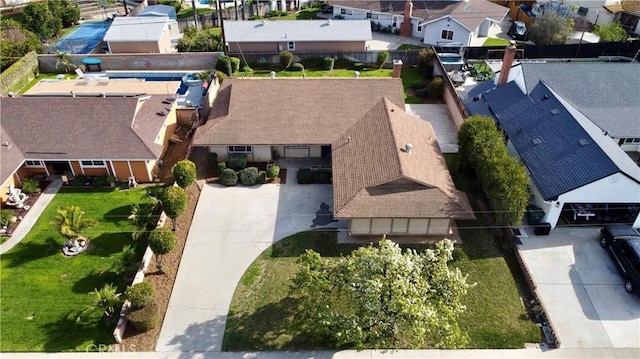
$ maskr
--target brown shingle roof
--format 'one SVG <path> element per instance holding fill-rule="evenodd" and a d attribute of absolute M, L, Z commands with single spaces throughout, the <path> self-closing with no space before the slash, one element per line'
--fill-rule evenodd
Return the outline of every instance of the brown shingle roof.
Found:
<path fill-rule="evenodd" d="M 137 159 L 146 160 L 157 159 L 161 153 L 162 147 L 151 142 L 164 122 L 164 117 L 156 116 L 148 116 L 147 112 L 152 110 L 154 96 L 144 104 L 136 116 L 139 98 L 118 98 L 114 97 L 98 98 L 48 97 L 20 97 L 3 99 L 1 108 L 2 126 L 20 148 L 26 159 Z"/>
<path fill-rule="evenodd" d="M 0 126 L 0 184 L 3 183 L 20 167 L 24 160 L 24 158 L 19 148 L 2 126 Z M 6 188 L 2 188 L 1 190 L 6 190 Z"/>
<path fill-rule="evenodd" d="M 486 0 L 475 0 L 463 1 L 459 0 L 457 1 L 413 1 L 413 7 L 412 16 L 419 19 L 423 22 L 431 21 L 447 15 L 451 15 L 474 32 L 486 17 L 500 22 L 508 12 L 508 8 L 499 5 Z M 390 6 L 393 10 L 392 13 L 400 16 L 404 15 L 405 0 L 378 1 L 336 0 L 330 2 L 335 5 L 379 12 L 389 12 Z"/>
<path fill-rule="evenodd" d="M 221 144 L 329 144 L 361 118 L 362 114 L 384 97 L 401 107 L 405 104 L 401 79 L 379 78 L 351 78 L 263 79 L 225 79 L 220 89 L 213 109 L 206 124 L 197 129 L 194 138 L 195 145 Z"/>
<path fill-rule="evenodd" d="M 456 190 L 438 146 L 433 128 L 429 123 L 409 115 L 387 99 L 382 99 L 358 121 L 341 135 L 332 145 L 334 201 L 334 215 L 339 218 L 369 217 L 438 218 L 473 219 L 473 213 L 465 193 Z M 407 143 L 414 145 L 410 154 L 404 150 Z"/>

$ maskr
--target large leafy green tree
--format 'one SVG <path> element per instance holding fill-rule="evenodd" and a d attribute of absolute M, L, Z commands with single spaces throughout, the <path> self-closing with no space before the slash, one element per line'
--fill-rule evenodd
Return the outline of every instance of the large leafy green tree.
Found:
<path fill-rule="evenodd" d="M 59 8 L 59 15 L 61 19 L 64 26 L 70 26 L 78 22 L 81 16 L 81 12 L 78 5 L 73 4 L 68 0 L 61 0 L 59 3 L 60 7 Z"/>
<path fill-rule="evenodd" d="M 223 50 L 222 37 L 218 34 L 216 29 L 203 29 L 200 31 L 194 28 L 188 28 L 184 33 L 183 38 L 178 41 L 177 48 L 178 52 L 218 52 Z"/>
<path fill-rule="evenodd" d="M 546 11 L 541 17 L 537 18 L 529 30 L 529 39 L 536 43 L 538 45 L 563 44 L 573 30 L 573 19 L 565 18 L 552 11 Z"/>
<path fill-rule="evenodd" d="M 31 51 L 42 52 L 43 48 L 41 41 L 36 34 L 23 28 L 21 24 L 12 19 L 3 18 L 0 22 L 0 67 L 3 71 L 5 69 Z"/>
<path fill-rule="evenodd" d="M 458 348 L 466 344 L 468 338 L 461 331 L 456 320 L 466 307 L 461 302 L 471 285 L 467 283 L 466 278 L 457 268 L 453 269 L 448 267 L 454 248 L 451 241 L 444 240 L 436 244 L 435 248 L 420 253 L 414 250 L 402 251 L 397 244 L 383 238 L 378 247 L 362 247 L 347 257 L 329 261 L 325 260 L 316 252 L 309 250 L 298 259 L 299 270 L 293 281 L 292 294 L 301 299 L 300 322 L 302 327 L 315 335 L 332 340 L 339 346 L 354 346 L 358 348 L 381 348 L 418 347 Z"/>
<path fill-rule="evenodd" d="M 618 42 L 626 40 L 627 36 L 627 32 L 626 31 L 619 22 L 614 22 L 607 25 L 596 25 L 594 33 L 600 36 L 600 42 Z"/>
<path fill-rule="evenodd" d="M 64 236 L 70 239 L 74 239 L 82 236 L 81 233 L 86 229 L 95 226 L 97 223 L 95 219 L 88 218 L 84 217 L 85 213 L 79 206 L 72 206 L 61 207 L 56 210 L 56 215 L 53 222 L 56 226 L 58 231 Z"/>
<path fill-rule="evenodd" d="M 62 30 L 63 25 L 59 10 L 60 6 L 54 1 L 45 1 L 43 2 L 31 2 L 25 7 L 23 11 L 25 28 L 43 37 L 49 38 L 58 34 Z"/>

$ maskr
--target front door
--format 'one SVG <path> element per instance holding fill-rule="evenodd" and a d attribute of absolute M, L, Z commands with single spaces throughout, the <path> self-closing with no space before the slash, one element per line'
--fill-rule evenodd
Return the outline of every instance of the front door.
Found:
<path fill-rule="evenodd" d="M 70 175 L 72 174 L 72 170 L 70 165 L 68 161 L 45 161 L 45 166 L 46 166 L 48 170 L 50 175 L 62 175 L 66 174 Z"/>

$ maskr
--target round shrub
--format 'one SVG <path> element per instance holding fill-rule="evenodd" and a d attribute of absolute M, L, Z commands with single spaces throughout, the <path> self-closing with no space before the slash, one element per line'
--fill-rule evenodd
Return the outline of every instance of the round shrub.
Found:
<path fill-rule="evenodd" d="M 152 329 L 157 325 L 158 319 L 158 305 L 154 302 L 156 301 L 152 301 L 144 307 L 140 309 L 132 311 L 128 313 L 128 320 L 131 325 L 136 329 L 142 332 L 145 332 Z"/>
<path fill-rule="evenodd" d="M 280 60 L 280 64 L 285 68 L 287 68 L 292 65 L 293 59 L 293 54 L 291 51 L 285 50 L 280 52 L 279 56 Z"/>
<path fill-rule="evenodd" d="M 442 95 L 443 85 L 443 81 L 442 77 L 435 77 L 429 84 L 427 88 L 428 90 L 429 95 L 435 97 L 440 96 Z"/>
<path fill-rule="evenodd" d="M 230 57 L 231 66 L 232 70 L 232 73 L 236 73 L 239 70 L 240 66 L 240 59 L 237 57 Z"/>
<path fill-rule="evenodd" d="M 278 176 L 280 172 L 280 167 L 276 165 L 273 165 L 267 169 L 267 173 L 268 177 L 273 179 L 274 178 L 278 177 Z"/>
<path fill-rule="evenodd" d="M 227 168 L 226 162 L 222 161 L 223 162 L 218 162 L 217 164 L 217 168 L 219 172 L 221 172 L 225 169 Z"/>
<path fill-rule="evenodd" d="M 153 300 L 154 291 L 153 286 L 148 282 L 141 282 L 127 288 L 124 294 L 126 299 L 131 302 L 131 308 L 135 310 L 142 308 L 149 304 Z"/>
<path fill-rule="evenodd" d="M 255 167 L 248 167 L 239 172 L 239 176 L 240 182 L 244 185 L 254 185 L 257 183 L 258 179 L 258 169 Z"/>
<path fill-rule="evenodd" d="M 180 161 L 174 165 L 172 169 L 172 173 L 174 178 L 179 186 L 185 188 L 192 184 L 196 178 L 196 165 L 191 161 L 185 159 Z"/>
<path fill-rule="evenodd" d="M 253 71 L 251 67 L 249 65 L 245 64 L 241 66 L 241 71 L 244 72 L 251 72 Z"/>
<path fill-rule="evenodd" d="M 229 168 L 225 168 L 220 174 L 219 178 L 219 182 L 223 185 L 228 186 L 234 186 L 237 184 L 238 180 L 238 176 L 234 170 Z"/>
<path fill-rule="evenodd" d="M 162 207 L 165 212 L 170 218 L 175 219 L 185 211 L 187 205 L 188 199 L 185 190 L 180 187 L 172 186 L 165 189 L 161 195 L 161 199 Z"/>
<path fill-rule="evenodd" d="M 151 250 L 157 255 L 162 255 L 167 254 L 173 250 L 175 246 L 176 242 L 174 233 L 169 228 L 162 227 L 152 230 L 149 234 L 148 243 Z"/>
<path fill-rule="evenodd" d="M 259 184 L 263 184 L 267 183 L 267 175 L 266 171 L 259 171 L 258 174 L 258 178 L 257 183 Z"/>
<path fill-rule="evenodd" d="M 239 171 L 247 167 L 247 156 L 243 154 L 234 154 L 229 156 L 227 163 L 228 167 L 236 171 Z"/>
<path fill-rule="evenodd" d="M 325 70 L 329 70 L 329 71 L 333 70 L 335 61 L 333 58 L 329 57 L 325 57 L 323 60 L 323 69 Z"/>
<path fill-rule="evenodd" d="M 223 73 L 228 76 L 231 76 L 232 72 L 232 65 L 231 60 L 229 57 L 225 56 L 219 56 L 215 66 L 215 69 Z"/>
<path fill-rule="evenodd" d="M 304 65 L 302 63 L 296 62 L 297 63 L 293 63 L 293 65 L 291 67 L 290 71 L 304 71 Z"/>

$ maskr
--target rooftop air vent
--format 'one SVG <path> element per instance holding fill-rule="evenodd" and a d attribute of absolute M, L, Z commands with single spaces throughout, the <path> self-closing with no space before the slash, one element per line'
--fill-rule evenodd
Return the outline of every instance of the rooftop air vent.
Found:
<path fill-rule="evenodd" d="M 589 144 L 588 140 L 583 138 L 579 140 L 579 144 L 582 146 L 585 146 Z"/>
<path fill-rule="evenodd" d="M 410 153 L 412 152 L 412 149 L 413 147 L 411 143 L 407 143 L 405 146 L 405 152 Z"/>
<path fill-rule="evenodd" d="M 556 115 L 557 115 L 561 112 L 559 110 L 554 108 L 554 109 L 551 110 L 551 114 Z"/>
<path fill-rule="evenodd" d="M 534 145 L 538 145 L 542 143 L 542 140 L 539 138 L 534 138 L 532 141 L 532 142 Z"/>

